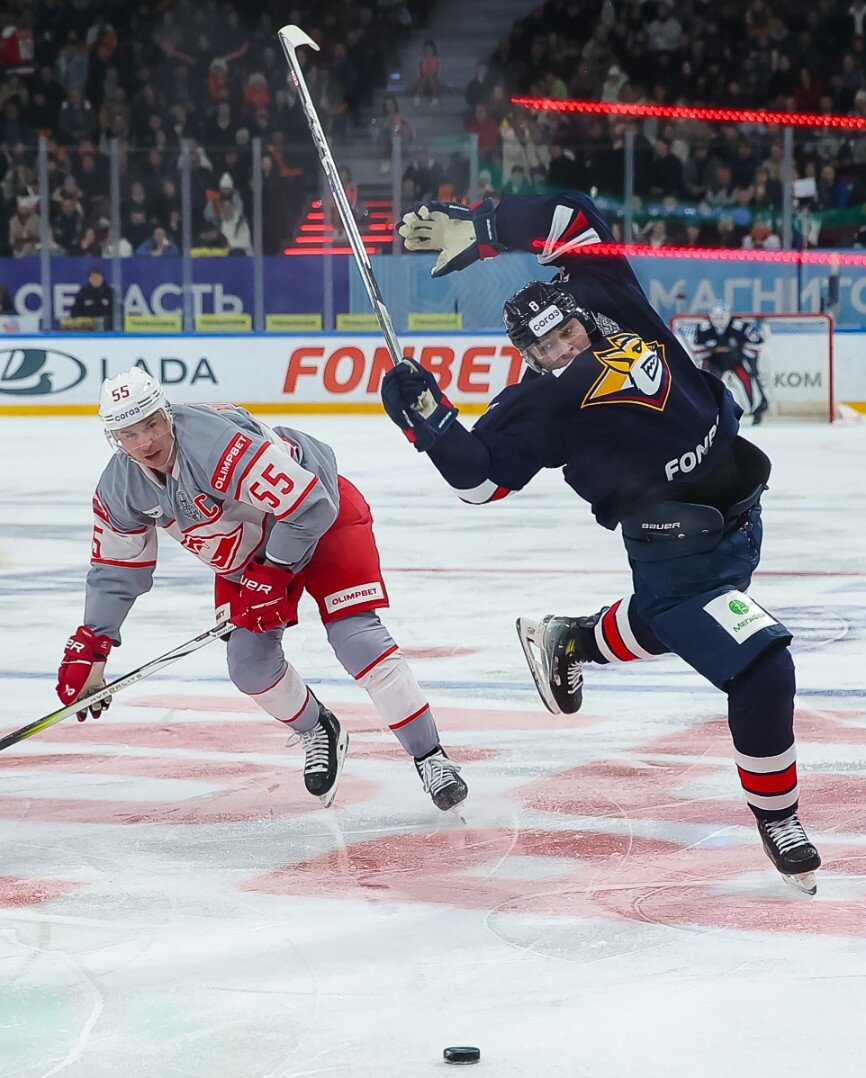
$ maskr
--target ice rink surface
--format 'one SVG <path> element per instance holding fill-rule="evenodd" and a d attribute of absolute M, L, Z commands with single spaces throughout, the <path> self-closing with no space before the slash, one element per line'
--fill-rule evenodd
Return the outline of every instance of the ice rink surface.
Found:
<path fill-rule="evenodd" d="M 751 592 L 796 632 L 802 820 L 826 860 L 815 899 L 796 893 L 771 869 L 741 795 L 720 695 L 676 659 L 588 670 L 584 710 L 572 718 L 548 716 L 531 685 L 513 626 L 517 614 L 588 613 L 630 590 L 619 536 L 600 529 L 555 472 L 538 477 L 527 491 L 487 507 L 462 506 L 384 417 L 288 417 L 284 420 L 334 444 L 344 473 L 362 488 L 373 508 L 392 606 L 383 616 L 430 696 L 444 740 L 471 787 L 467 826 L 434 810 L 407 757 L 336 663 L 310 600 L 285 640 L 288 655 L 350 730 L 349 756 L 335 807 L 325 811 L 303 791 L 300 751 L 285 747 L 285 731 L 232 689 L 218 642 L 122 694 L 99 722 L 66 721 L 0 754 L 0 1071 L 4 1077 L 412 1078 L 445 1073 L 444 1046 L 479 1045 L 478 1076 L 595 1078 L 866 1073 L 866 557 L 866 425 L 767 426 L 745 432 L 773 456 L 763 562 Z M 66 637 L 81 620 L 93 487 L 109 453 L 96 418 L 0 420 L 0 734 L 55 710 L 54 675 Z M 154 589 L 137 604 L 108 670 L 115 678 L 212 625 L 211 574 L 166 536 Z"/>

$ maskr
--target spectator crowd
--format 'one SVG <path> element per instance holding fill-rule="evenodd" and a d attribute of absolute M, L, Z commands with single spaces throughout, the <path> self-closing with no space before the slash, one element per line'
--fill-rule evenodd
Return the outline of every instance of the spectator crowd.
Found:
<path fill-rule="evenodd" d="M 426 19 L 432 0 L 344 0 L 323 4 L 302 0 L 290 10 L 272 0 L 248 0 L 242 5 L 214 0 L 5 0 L 0 13 L 0 256 L 31 256 L 39 250 L 43 217 L 47 214 L 52 253 L 95 257 L 111 255 L 177 256 L 181 243 L 181 145 L 188 145 L 192 195 L 192 251 L 201 255 L 251 252 L 252 139 L 261 139 L 265 254 L 278 254 L 294 236 L 299 214 L 320 184 L 316 154 L 294 94 L 276 34 L 285 21 L 299 22 L 322 47 L 319 53 L 301 50 L 307 80 L 326 125 L 335 134 L 360 120 L 415 22 Z M 115 139 L 119 148 L 121 195 L 120 232 L 112 232 L 109 193 L 110 151 Z M 41 135 L 48 139 L 48 191 L 40 191 L 37 144 Z"/>
<path fill-rule="evenodd" d="M 595 189 L 614 217 L 622 213 L 626 134 L 633 131 L 635 151 L 635 219 L 641 227 L 631 238 L 651 243 L 743 247 L 778 247 L 782 206 L 782 129 L 772 125 L 708 124 L 584 116 L 512 107 L 511 97 L 743 108 L 866 117 L 866 0 L 819 0 L 809 5 L 785 4 L 778 0 L 681 0 L 675 5 L 664 0 L 553 0 L 533 7 L 489 57 L 483 58 L 465 91 L 465 129 L 478 135 L 483 187 L 491 193 L 543 192 L 567 188 Z M 795 129 L 796 230 L 806 244 L 850 245 L 866 222 L 866 133 L 821 126 Z"/>
<path fill-rule="evenodd" d="M 866 0 L 815 0 L 810 6 L 762 0 L 554 0 L 532 7 L 490 55 L 481 58 L 464 94 L 463 132 L 443 129 L 455 148 L 437 156 L 413 142 L 412 118 L 385 89 L 411 33 L 427 26 L 435 0 L 301 0 L 290 12 L 272 0 L 248 0 L 244 5 L 208 0 L 5 0 L 0 21 L 0 257 L 37 254 L 46 215 L 52 252 L 71 255 L 173 257 L 183 248 L 181 146 L 189 150 L 193 255 L 249 254 L 252 249 L 252 141 L 262 140 L 263 252 L 276 255 L 292 242 L 305 209 L 322 185 L 318 161 L 275 36 L 283 21 L 298 22 L 323 48 L 300 53 L 319 113 L 333 140 L 365 128 L 377 105 L 378 151 L 384 184 L 393 134 L 404 146 L 403 206 L 431 197 L 469 199 L 470 167 L 458 143 L 467 131 L 478 135 L 480 194 L 543 192 L 576 187 L 594 191 L 611 218 L 623 220 L 625 153 L 631 131 L 635 153 L 634 240 L 655 244 L 778 248 L 783 196 L 782 129 L 772 125 L 707 124 L 573 115 L 513 106 L 512 97 L 710 105 L 866 117 Z M 851 245 L 866 225 L 866 133 L 821 126 L 795 129 L 796 237 L 808 244 Z M 436 41 L 426 40 L 422 47 L 412 104 L 435 110 L 446 92 Z M 111 146 L 118 146 L 121 194 L 119 230 L 114 230 L 108 190 Z M 36 144 L 40 136 L 48 138 L 47 191 L 41 192 Z M 364 215 L 364 191 L 348 177 L 356 215 Z"/>

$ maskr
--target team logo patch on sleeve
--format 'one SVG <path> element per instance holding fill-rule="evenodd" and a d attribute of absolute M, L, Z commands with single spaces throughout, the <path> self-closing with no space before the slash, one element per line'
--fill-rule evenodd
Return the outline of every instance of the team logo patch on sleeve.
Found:
<path fill-rule="evenodd" d="M 661 411 L 665 408 L 671 388 L 671 375 L 663 344 L 659 342 L 646 342 L 633 333 L 621 332 L 608 336 L 609 347 L 594 349 L 593 355 L 603 368 L 601 373 L 582 401 L 581 408 L 602 404 L 635 404 Z"/>
<path fill-rule="evenodd" d="M 251 439 L 239 433 L 234 438 L 222 455 L 215 468 L 211 479 L 211 483 L 215 490 L 221 493 L 226 491 L 230 484 L 233 473 L 239 461 L 251 444 Z"/>
<path fill-rule="evenodd" d="M 738 643 L 746 641 L 763 628 L 777 624 L 777 621 L 747 594 L 736 590 L 732 590 L 711 600 L 703 609 Z"/>

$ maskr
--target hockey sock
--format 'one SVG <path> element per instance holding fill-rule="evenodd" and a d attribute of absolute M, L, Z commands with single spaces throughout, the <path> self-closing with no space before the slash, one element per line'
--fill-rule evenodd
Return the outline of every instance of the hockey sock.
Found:
<path fill-rule="evenodd" d="M 428 703 L 408 665 L 390 634 L 374 612 L 366 612 L 326 624 L 328 637 L 338 659 L 346 670 L 367 692 L 382 719 L 394 733 L 405 750 L 414 757 L 422 756 L 434 749 L 439 743 L 438 732 Z"/>
<path fill-rule="evenodd" d="M 381 655 L 372 665 L 355 676 L 358 683 L 364 687 L 381 717 L 393 732 L 407 753 L 417 758 L 430 752 L 439 745 L 439 736 L 430 708 L 411 670 L 395 645 L 392 650 Z"/>
<path fill-rule="evenodd" d="M 664 653 L 668 650 L 657 638 L 633 607 L 633 596 L 618 600 L 599 613 L 592 635 L 587 634 L 587 651 L 593 661 L 601 663 L 628 662 L 640 659 L 649 659 Z"/>
<path fill-rule="evenodd" d="M 260 692 L 248 694 L 263 710 L 289 727 L 295 733 L 302 733 L 314 728 L 319 717 L 319 703 L 309 690 L 297 671 L 291 666 L 287 665 L 285 672 L 275 684 Z"/>
<path fill-rule="evenodd" d="M 781 819 L 796 811 L 798 802 L 798 787 L 793 720 L 793 705 L 795 689 L 794 664 L 787 647 L 777 647 L 762 654 L 757 661 L 742 674 L 728 683 L 728 719 L 734 743 L 738 772 L 748 805 L 757 818 L 768 820 Z"/>

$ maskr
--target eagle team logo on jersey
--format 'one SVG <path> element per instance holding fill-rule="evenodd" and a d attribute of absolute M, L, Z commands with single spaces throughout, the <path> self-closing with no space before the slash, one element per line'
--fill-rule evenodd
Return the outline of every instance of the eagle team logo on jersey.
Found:
<path fill-rule="evenodd" d="M 622 332 L 607 336 L 609 347 L 594 349 L 593 355 L 604 369 L 582 400 L 581 409 L 592 405 L 627 403 L 641 405 L 659 411 L 664 410 L 670 393 L 671 377 L 663 343 L 646 342 L 632 333 Z"/>

